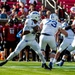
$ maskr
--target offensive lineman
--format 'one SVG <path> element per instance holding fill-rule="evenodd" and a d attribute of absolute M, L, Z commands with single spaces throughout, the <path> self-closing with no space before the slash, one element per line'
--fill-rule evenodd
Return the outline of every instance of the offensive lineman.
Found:
<path fill-rule="evenodd" d="M 61 43 L 53 61 L 53 63 L 56 63 L 56 62 L 59 56 L 59 57 L 61 52 L 65 49 L 67 48 L 67 50 L 71 50 L 72 47 L 71 47 L 72 45 L 70 45 L 71 43 L 74 44 L 73 38 L 74 39 L 74 35 L 75 35 L 74 32 L 75 25 L 70 25 L 70 26 L 65 27 L 65 29 L 66 31 L 65 31 L 65 36 L 63 42 Z M 64 57 L 62 61 L 61 65 L 59 64 L 58 65 L 62 66 L 64 62 Z M 62 29 L 59 30 L 59 32 L 64 33 L 62 32 Z M 68 47 L 68 48 L 67 47 Z"/>
<path fill-rule="evenodd" d="M 52 50 L 51 54 L 50 55 L 50 61 L 49 66 L 51 70 L 52 68 L 52 62 L 54 58 L 56 51 L 56 44 L 55 35 L 58 30 L 60 27 L 61 26 L 59 22 L 58 21 L 58 16 L 54 13 L 50 15 L 50 19 L 44 19 L 43 21 L 43 25 L 40 37 L 40 41 L 39 44 L 41 48 L 42 53 L 45 54 L 44 52 L 47 44 L 49 45 Z"/>
<path fill-rule="evenodd" d="M 72 40 L 70 44 L 67 48 L 66 51 L 72 52 L 71 51 L 75 50 L 75 25 L 71 25 L 71 26 L 66 27 L 70 29 L 67 30 L 72 30 L 73 31 L 73 37 L 71 32 L 68 33 L 71 33 L 67 35 L 69 36 L 71 34 L 71 38 L 69 38 L 69 42 L 72 37 Z M 64 63 L 67 58 L 68 58 L 69 54 L 67 55 L 65 54 L 60 62 L 57 63 L 58 66 L 63 66 Z M 64 43 L 63 42 L 63 44 L 64 44 Z"/>
<path fill-rule="evenodd" d="M 46 66 L 46 61 L 43 56 L 43 54 L 42 54 L 38 43 L 36 42 L 35 37 L 35 36 L 39 29 L 39 28 L 38 24 L 39 26 L 38 22 L 40 18 L 40 16 L 38 12 L 37 11 L 33 11 L 30 15 L 31 18 L 26 20 L 25 23 L 22 34 L 21 37 L 22 35 L 22 40 L 18 43 L 14 51 L 8 56 L 6 60 L 0 63 L 0 67 L 1 66 L 5 64 L 14 57 L 19 54 L 20 51 L 24 49 L 22 48 L 24 48 L 28 45 L 31 46 L 34 51 L 38 54 L 42 61 L 42 67 L 46 68 L 44 69 L 49 69 L 47 65 Z"/>

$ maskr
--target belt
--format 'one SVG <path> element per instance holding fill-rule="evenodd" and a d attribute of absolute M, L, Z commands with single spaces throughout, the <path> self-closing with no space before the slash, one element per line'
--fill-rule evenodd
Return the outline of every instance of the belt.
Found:
<path fill-rule="evenodd" d="M 46 33 L 42 33 L 42 35 L 51 36 L 51 35 Z"/>

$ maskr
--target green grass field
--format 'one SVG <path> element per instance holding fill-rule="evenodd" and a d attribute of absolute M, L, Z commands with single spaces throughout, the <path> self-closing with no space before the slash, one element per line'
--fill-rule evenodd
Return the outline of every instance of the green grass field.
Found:
<path fill-rule="evenodd" d="M 1 67 L 0 68 L 0 75 L 75 75 L 75 62 L 67 62 L 63 65 L 65 66 L 59 67 L 55 65 L 53 69 L 51 70 L 52 71 L 41 68 L 41 62 L 31 62 L 33 61 L 28 62 L 22 61 L 24 62 L 13 61 L 9 61 L 9 62 Z M 1 62 L 1 61 L 0 60 L 0 62 Z M 47 63 L 48 65 L 48 62 Z"/>

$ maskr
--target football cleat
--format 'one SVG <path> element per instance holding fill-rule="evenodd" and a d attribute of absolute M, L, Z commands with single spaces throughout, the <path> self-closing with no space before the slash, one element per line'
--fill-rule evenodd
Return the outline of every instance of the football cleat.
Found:
<path fill-rule="evenodd" d="M 45 62 L 43 65 L 42 63 L 42 68 L 51 70 L 46 64 Z"/>
<path fill-rule="evenodd" d="M 64 62 L 63 61 L 61 61 L 55 64 L 58 66 L 63 66 Z"/>
<path fill-rule="evenodd" d="M 6 61 L 1 62 L 0 65 L 1 66 L 2 66 L 8 62 L 8 60 L 4 60 Z"/>
<path fill-rule="evenodd" d="M 53 67 L 53 63 L 51 61 L 49 64 L 49 68 L 52 69 Z"/>

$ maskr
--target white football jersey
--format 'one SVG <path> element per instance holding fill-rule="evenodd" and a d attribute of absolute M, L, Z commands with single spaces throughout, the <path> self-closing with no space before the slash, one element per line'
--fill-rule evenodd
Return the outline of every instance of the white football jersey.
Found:
<path fill-rule="evenodd" d="M 71 23 L 74 25 L 75 24 L 75 20 Z"/>
<path fill-rule="evenodd" d="M 61 23 L 58 22 L 54 20 L 44 20 L 43 23 L 43 28 L 41 32 L 42 33 L 46 33 L 51 35 L 55 35 L 55 34 L 58 30 L 58 28 L 61 28 Z"/>
<path fill-rule="evenodd" d="M 23 31 L 29 30 L 30 32 L 31 28 L 32 30 L 34 26 L 39 25 L 38 23 L 35 24 L 31 19 L 27 19 L 25 22 L 26 24 L 24 26 Z M 34 40 L 35 39 L 35 35 L 37 34 L 30 33 L 29 34 L 23 35 L 23 39 L 28 40 Z"/>
<path fill-rule="evenodd" d="M 67 22 L 63 22 L 62 25 L 62 27 L 63 29 L 68 26 L 68 23 Z"/>
<path fill-rule="evenodd" d="M 68 34 L 68 37 L 66 38 L 70 38 L 68 39 L 73 38 L 74 38 L 74 32 L 70 29 L 68 30 L 66 30 Z"/>

